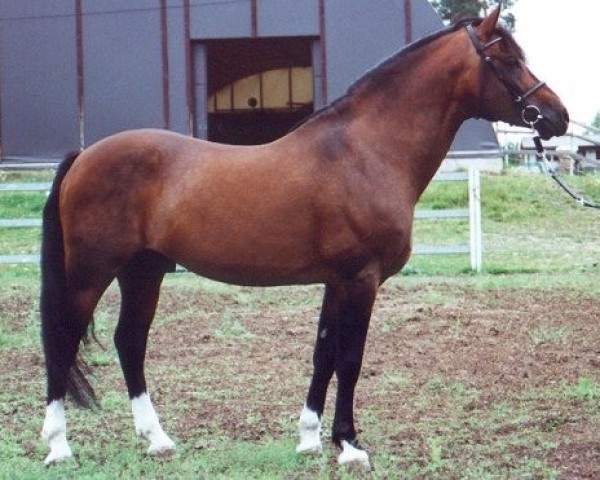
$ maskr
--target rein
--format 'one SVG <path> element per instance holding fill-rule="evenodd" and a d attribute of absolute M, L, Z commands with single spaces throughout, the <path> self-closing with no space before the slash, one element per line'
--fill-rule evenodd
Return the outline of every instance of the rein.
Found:
<path fill-rule="evenodd" d="M 551 166 L 546 157 L 546 152 L 539 135 L 534 135 L 533 140 L 536 147 L 538 161 L 542 162 L 546 171 L 555 182 L 574 200 L 582 206 L 596 209 L 600 209 L 600 204 L 594 203 L 588 200 L 562 181 L 558 175 L 557 170 Z M 533 129 L 535 122 L 531 124 Z"/>

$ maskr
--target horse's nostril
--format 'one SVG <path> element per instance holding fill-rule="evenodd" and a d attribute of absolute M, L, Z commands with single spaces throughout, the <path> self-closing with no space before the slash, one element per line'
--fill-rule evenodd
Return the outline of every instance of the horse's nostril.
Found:
<path fill-rule="evenodd" d="M 564 108 L 563 112 L 563 116 L 564 120 L 567 125 L 569 124 L 570 120 L 569 114 L 566 108 Z"/>

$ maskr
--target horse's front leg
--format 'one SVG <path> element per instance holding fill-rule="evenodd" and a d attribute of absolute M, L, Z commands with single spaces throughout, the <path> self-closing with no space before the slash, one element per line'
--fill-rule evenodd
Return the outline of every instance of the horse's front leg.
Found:
<path fill-rule="evenodd" d="M 367 467 L 370 466 L 367 453 L 358 446 L 354 424 L 353 411 L 354 389 L 361 369 L 362 359 L 371 312 L 379 283 L 378 276 L 371 274 L 365 274 L 354 281 L 335 285 L 327 285 L 319 325 L 314 355 L 314 371 L 306 403 L 299 422 L 301 441 L 297 448 L 298 453 L 320 453 L 322 449 L 320 437 L 321 422 L 327 390 L 331 378 L 335 370 L 338 380 L 338 390 L 333 428 L 333 441 L 343 450 L 338 460 L 340 464 L 357 462 Z"/>
<path fill-rule="evenodd" d="M 304 408 L 300 417 L 299 426 L 300 442 L 296 449 L 297 453 L 308 454 L 318 454 L 322 453 L 321 432 L 321 422 L 328 386 L 335 368 L 335 357 L 338 311 L 339 302 L 337 296 L 339 290 L 327 284 L 322 307 L 313 357 L 314 370 L 311 383 Z"/>
<path fill-rule="evenodd" d="M 338 459 L 339 464 L 358 463 L 370 469 L 368 453 L 360 447 L 357 439 L 353 412 L 355 387 L 358 380 L 362 364 L 363 355 L 372 309 L 379 284 L 377 275 L 367 274 L 345 285 L 341 304 L 339 308 L 339 313 L 335 362 L 335 370 L 338 381 L 338 388 L 336 400 L 336 408 L 333 424 L 332 439 L 343 450 Z"/>

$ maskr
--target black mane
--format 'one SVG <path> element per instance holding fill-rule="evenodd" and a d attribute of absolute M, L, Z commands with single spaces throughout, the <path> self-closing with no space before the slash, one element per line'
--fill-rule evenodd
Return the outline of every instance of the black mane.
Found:
<path fill-rule="evenodd" d="M 432 33 L 407 45 L 369 70 L 350 85 L 344 94 L 332 102 L 321 107 L 303 120 L 292 129 L 295 130 L 309 121 L 325 113 L 330 110 L 340 106 L 348 98 L 361 88 L 374 83 L 380 83 L 386 77 L 388 72 L 403 58 L 442 37 L 455 32 L 465 27 L 470 24 L 477 26 L 484 20 L 480 18 L 467 18 L 459 21 L 447 27 Z M 495 31 L 502 39 L 507 48 L 521 60 L 525 60 L 524 52 L 514 39 L 512 35 L 508 30 L 501 26 L 497 26 Z"/>

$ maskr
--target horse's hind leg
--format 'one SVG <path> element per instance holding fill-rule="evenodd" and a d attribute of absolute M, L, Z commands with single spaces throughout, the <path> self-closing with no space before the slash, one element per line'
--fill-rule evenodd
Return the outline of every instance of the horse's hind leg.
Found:
<path fill-rule="evenodd" d="M 86 282 L 72 281 L 64 296 L 57 296 L 61 308 L 60 315 L 56 314 L 52 304 L 54 300 L 46 298 L 52 293 L 52 288 L 45 285 L 42 298 L 42 309 L 44 317 L 42 330 L 47 372 L 47 407 L 42 432 L 42 437 L 51 450 L 44 461 L 47 465 L 69 458 L 72 454 L 67 439 L 64 400 L 67 392 L 71 393 L 77 403 L 87 406 L 95 402 L 94 393 L 84 374 L 75 363 L 80 342 L 84 335 L 93 317 L 93 312 L 100 298 L 110 281 L 91 282 L 92 275 L 86 275 Z M 53 321 L 55 316 L 59 321 Z"/>
<path fill-rule="evenodd" d="M 169 263 L 165 258 L 155 252 L 145 251 L 133 258 L 120 273 L 118 279 L 122 296 L 120 316 L 114 339 L 125 378 L 132 408 L 136 433 L 151 442 L 147 453 L 154 454 L 160 452 L 175 450 L 174 442 L 166 435 L 161 426 L 148 394 L 144 373 L 144 362 L 149 330 L 154 317 L 159 295 L 160 286 Z"/>

